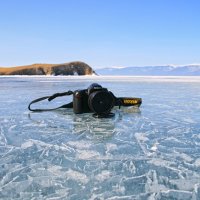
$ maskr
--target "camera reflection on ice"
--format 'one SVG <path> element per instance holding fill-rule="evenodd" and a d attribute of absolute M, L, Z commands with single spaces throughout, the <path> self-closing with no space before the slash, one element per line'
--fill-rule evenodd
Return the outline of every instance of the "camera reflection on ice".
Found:
<path fill-rule="evenodd" d="M 118 108 L 112 110 L 116 115 L 112 118 L 94 118 L 91 113 L 78 114 L 74 114 L 72 110 L 60 110 L 49 112 L 45 112 L 37 114 L 38 113 L 29 113 L 28 118 L 35 124 L 44 124 L 39 128 L 48 128 L 50 132 L 57 132 L 61 131 L 61 132 L 65 131 L 65 133 L 72 134 L 79 138 L 86 137 L 89 139 L 102 140 L 108 139 L 112 137 L 116 132 L 116 127 L 120 125 L 120 121 L 125 120 L 129 118 L 133 119 L 141 114 L 139 107 L 124 107 L 119 110 Z"/>

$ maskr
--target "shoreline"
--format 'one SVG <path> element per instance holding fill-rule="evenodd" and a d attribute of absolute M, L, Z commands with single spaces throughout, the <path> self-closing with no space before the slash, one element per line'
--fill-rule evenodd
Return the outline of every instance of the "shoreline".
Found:
<path fill-rule="evenodd" d="M 200 76 L 99 76 L 93 75 L 73 76 L 56 76 L 46 75 L 48 76 L 40 75 L 2 75 L 0 78 L 23 78 L 28 79 L 26 78 L 32 79 L 36 79 L 34 78 L 41 79 L 41 80 L 44 79 L 47 81 L 56 80 L 64 81 L 69 80 L 86 80 L 84 81 L 96 80 L 114 82 L 118 81 L 123 82 L 135 82 L 179 82 L 198 83 L 200 83 Z"/>

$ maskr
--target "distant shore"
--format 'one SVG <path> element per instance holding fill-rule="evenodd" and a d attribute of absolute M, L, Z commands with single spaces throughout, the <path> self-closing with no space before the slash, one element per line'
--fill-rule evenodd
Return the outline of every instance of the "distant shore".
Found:
<path fill-rule="evenodd" d="M 0 70 L 0 75 L 31 75 L 29 76 L 36 75 L 55 75 L 53 76 L 62 75 L 90 75 L 95 74 L 95 71 L 87 64 L 83 62 L 77 61 L 73 62 L 72 62 L 60 64 L 37 64 L 21 66 L 13 67 L 5 68 L 7 67 L 1 67 Z"/>

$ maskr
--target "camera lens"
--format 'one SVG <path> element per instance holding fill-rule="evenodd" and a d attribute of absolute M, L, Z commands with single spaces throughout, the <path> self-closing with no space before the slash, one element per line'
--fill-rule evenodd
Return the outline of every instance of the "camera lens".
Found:
<path fill-rule="evenodd" d="M 105 91 L 97 91 L 90 94 L 90 95 L 88 99 L 88 104 L 91 110 L 96 113 L 101 114 L 105 114 L 110 112 L 114 105 L 114 98 L 111 92 Z"/>

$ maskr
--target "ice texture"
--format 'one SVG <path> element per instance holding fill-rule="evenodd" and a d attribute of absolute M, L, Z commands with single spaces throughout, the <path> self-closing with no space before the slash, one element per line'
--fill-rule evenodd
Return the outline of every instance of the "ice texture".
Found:
<path fill-rule="evenodd" d="M 171 199 L 184 200 L 200 200 L 200 77 L 94 77 L 23 77 L 17 76 L 15 77 L 0 77 L 0 199 L 40 199 L 99 200 L 103 199 L 118 200 L 140 199 L 159 200 Z M 93 82 L 97 82 L 112 91 L 117 96 L 140 97 L 144 100 L 140 109 L 132 107 L 130 108 L 114 109 L 115 117 L 107 119 L 94 119 L 90 113 L 75 115 L 71 109 L 65 109 L 56 111 L 35 113 L 28 111 L 27 107 L 30 101 L 36 98 L 70 90 L 85 89 Z M 51 107 L 61 105 L 71 101 L 73 97 L 63 97 L 50 102 L 38 103 L 38 107 Z"/>

